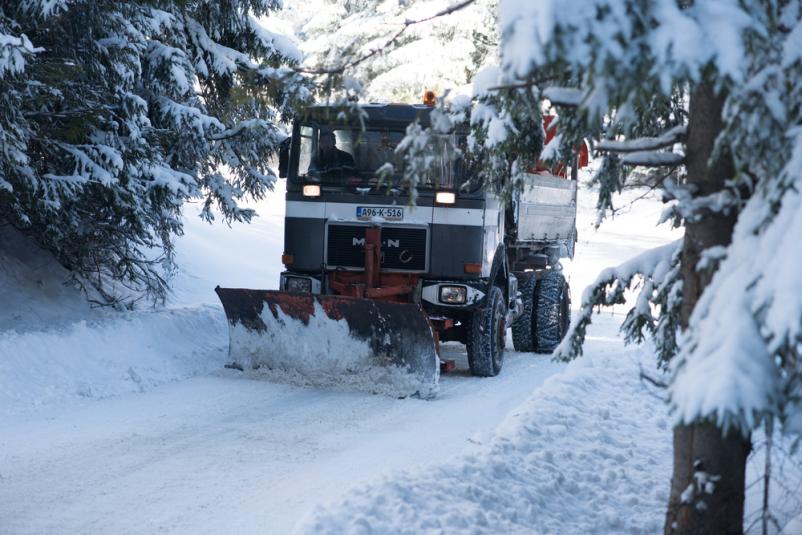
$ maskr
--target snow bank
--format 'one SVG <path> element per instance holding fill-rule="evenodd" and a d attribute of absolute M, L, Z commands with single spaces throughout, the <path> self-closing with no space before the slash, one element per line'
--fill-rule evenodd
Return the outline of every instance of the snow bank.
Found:
<path fill-rule="evenodd" d="M 340 503 L 317 509 L 296 527 L 299 534 L 386 533 L 655 533 L 661 530 L 669 486 L 671 463 L 671 433 L 664 403 L 646 392 L 638 380 L 638 363 L 635 351 L 605 355 L 603 349 L 570 364 L 564 373 L 551 378 L 501 424 L 492 440 L 449 463 L 427 471 L 409 472 L 349 492 Z M 617 339 L 604 339 L 602 343 L 611 343 L 618 353 Z M 654 357 L 644 355 L 650 368 Z"/>
<path fill-rule="evenodd" d="M 92 308 L 76 286 L 68 283 L 71 274 L 29 238 L 9 227 L 0 228 L 0 415 L 7 416 L 29 412 L 38 407 L 69 403 L 89 398 L 103 398 L 148 390 L 158 385 L 221 368 L 225 362 L 227 342 L 225 315 L 220 307 L 176 308 L 121 313 L 107 308 Z M 206 282 L 206 292 L 214 298 L 212 287 Z"/>
<path fill-rule="evenodd" d="M 0 333 L 0 411 L 7 414 L 21 413 L 41 405 L 52 405 L 84 398 L 104 398 L 128 393 L 145 391 L 161 384 L 222 368 L 225 362 L 227 337 L 225 318 L 221 310 L 210 307 L 193 309 L 131 313 L 99 321 L 82 320 L 68 326 L 49 330 L 20 332 L 11 330 Z"/>
<path fill-rule="evenodd" d="M 9 227 L 0 227 L 0 415 L 14 415 L 41 407 L 93 398 L 104 398 L 148 390 L 162 384 L 221 369 L 227 360 L 228 334 L 225 316 L 213 288 L 217 285 L 273 288 L 278 284 L 282 236 L 277 230 L 283 220 L 284 181 L 279 181 L 274 192 L 261 202 L 250 205 L 263 216 L 249 225 L 208 225 L 197 218 L 201 205 L 185 206 L 185 235 L 177 240 L 177 260 L 180 270 L 172 281 L 173 289 L 166 308 L 121 313 L 107 308 L 93 308 L 75 285 L 69 283 L 70 273 L 26 236 Z"/>

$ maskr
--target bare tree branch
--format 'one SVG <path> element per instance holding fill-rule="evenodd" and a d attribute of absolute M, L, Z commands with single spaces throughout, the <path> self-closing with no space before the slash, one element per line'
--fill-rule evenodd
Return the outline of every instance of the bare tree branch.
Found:
<path fill-rule="evenodd" d="M 668 384 L 655 378 L 650 376 L 641 369 L 639 377 L 640 379 L 645 381 L 660 389 L 668 389 Z"/>

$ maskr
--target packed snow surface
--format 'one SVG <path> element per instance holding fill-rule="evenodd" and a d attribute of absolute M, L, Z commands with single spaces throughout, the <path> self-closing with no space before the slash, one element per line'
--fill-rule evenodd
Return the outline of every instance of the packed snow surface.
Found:
<path fill-rule="evenodd" d="M 564 372 L 551 377 L 500 424 L 492 438 L 444 464 L 399 474 L 356 489 L 330 507 L 319 508 L 298 527 L 297 534 L 420 533 L 659 533 L 669 488 L 671 457 L 670 429 L 663 402 L 656 396 L 650 396 L 645 385 L 638 380 L 639 357 L 637 351 L 622 351 L 617 339 L 598 335 L 588 339 L 590 357 L 573 362 Z M 608 317 L 603 319 L 608 330 L 616 320 Z M 647 354 L 644 365 L 652 367 L 653 357 Z"/>

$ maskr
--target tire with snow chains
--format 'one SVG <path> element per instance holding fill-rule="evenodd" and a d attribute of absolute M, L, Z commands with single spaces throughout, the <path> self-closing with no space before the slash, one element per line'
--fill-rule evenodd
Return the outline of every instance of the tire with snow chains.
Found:
<path fill-rule="evenodd" d="M 551 271 L 537 281 L 534 294 L 535 314 L 534 313 L 535 351 L 539 353 L 551 353 L 558 346 L 568 329 L 570 322 L 570 288 L 562 273 L 558 271 Z"/>
<path fill-rule="evenodd" d="M 537 279 L 534 273 L 529 273 L 528 277 L 524 278 L 525 274 L 523 274 L 518 278 L 521 282 L 519 289 L 524 307 L 523 314 L 511 324 L 513 347 L 518 352 L 531 352 L 535 350 L 535 318 L 534 314 L 535 308 L 535 288 L 537 283 Z"/>
<path fill-rule="evenodd" d="M 506 308 L 502 290 L 494 285 L 490 290 L 485 307 L 476 311 L 471 319 L 467 335 L 467 352 L 470 369 L 474 376 L 488 377 L 497 376 L 502 367 L 506 337 Z"/>

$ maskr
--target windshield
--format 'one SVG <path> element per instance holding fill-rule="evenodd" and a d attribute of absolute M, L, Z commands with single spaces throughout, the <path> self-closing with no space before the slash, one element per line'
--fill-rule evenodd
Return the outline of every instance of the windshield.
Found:
<path fill-rule="evenodd" d="M 314 182 L 332 186 L 370 187 L 379 184 L 377 170 L 387 163 L 393 164 L 392 185 L 400 184 L 404 169 L 404 162 L 394 151 L 405 135 L 404 131 L 385 128 L 368 128 L 364 130 L 340 126 L 332 127 L 309 124 L 300 127 L 299 153 L 297 177 L 306 182 Z M 440 156 L 435 163 L 433 176 L 422 177 L 418 188 L 437 188 L 455 189 L 463 184 L 464 178 L 462 159 L 454 153 L 455 139 L 449 143 L 443 142 L 438 152 Z"/>

